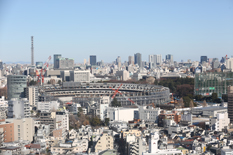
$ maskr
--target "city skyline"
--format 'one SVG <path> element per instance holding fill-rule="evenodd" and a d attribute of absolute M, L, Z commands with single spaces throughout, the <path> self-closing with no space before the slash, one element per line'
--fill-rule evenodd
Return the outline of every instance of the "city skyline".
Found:
<path fill-rule="evenodd" d="M 88 60 L 90 55 L 97 55 L 97 61 L 111 62 L 115 60 L 117 56 L 121 56 L 121 62 L 128 61 L 128 56 L 132 56 L 136 53 L 141 53 L 142 57 L 142 61 L 148 61 L 148 55 L 162 54 L 162 59 L 165 59 L 165 55 L 170 54 L 174 56 L 174 61 L 178 61 L 191 59 L 193 61 L 200 61 L 200 56 L 205 55 L 209 58 L 220 58 L 226 55 L 230 58 L 233 47 L 232 43 L 233 37 L 233 16 L 233 1 L 197 1 L 193 2 L 181 1 L 162 1 L 149 1 L 145 2 L 135 1 L 123 2 L 125 1 L 111 2 L 106 1 L 101 3 L 93 1 L 91 3 L 85 2 L 70 1 L 69 3 L 60 1 L 48 1 L 37 2 L 24 0 L 20 2 L 14 1 L 0 1 L 1 24 L 0 29 L 0 59 L 4 62 L 14 62 L 23 61 L 30 62 L 31 56 L 31 36 L 34 36 L 34 62 L 47 60 L 48 56 L 57 53 L 61 54 L 68 58 L 73 58 L 75 62 L 82 63 L 84 58 Z"/>

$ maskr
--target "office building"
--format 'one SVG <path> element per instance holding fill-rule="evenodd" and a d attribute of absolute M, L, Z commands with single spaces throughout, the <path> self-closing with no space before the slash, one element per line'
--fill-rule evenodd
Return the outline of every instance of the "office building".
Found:
<path fill-rule="evenodd" d="M 128 65 L 134 64 L 134 56 L 129 56 L 128 59 Z"/>
<path fill-rule="evenodd" d="M 214 69 L 219 68 L 220 63 L 218 59 L 219 58 L 214 58 L 212 62 L 212 69 Z"/>
<path fill-rule="evenodd" d="M 60 71 L 60 77 L 61 77 L 63 82 L 68 81 L 70 81 L 70 70 L 62 70 L 64 71 Z"/>
<path fill-rule="evenodd" d="M 196 95 L 209 96 L 213 94 L 211 93 L 217 93 L 218 95 L 218 97 L 222 97 L 222 94 L 227 94 L 227 86 L 232 85 L 233 85 L 233 73 L 231 72 L 222 72 L 216 73 L 218 72 L 210 73 L 212 72 L 208 73 L 204 72 L 206 73 L 195 74 L 194 85 L 194 94 Z"/>
<path fill-rule="evenodd" d="M 57 58 L 55 62 L 56 63 L 56 67 L 58 67 L 55 69 L 73 69 L 74 67 L 74 59 L 59 57 L 61 58 Z"/>
<path fill-rule="evenodd" d="M 230 58 L 226 60 L 226 69 L 230 69 L 228 70 L 233 71 L 233 58 Z"/>
<path fill-rule="evenodd" d="M 70 71 L 70 81 L 79 82 L 85 82 L 89 83 L 90 81 L 90 71 Z"/>
<path fill-rule="evenodd" d="M 116 71 L 116 78 L 117 76 L 119 80 L 126 81 L 130 79 L 129 72 L 125 70 L 120 70 L 122 71 Z"/>
<path fill-rule="evenodd" d="M 173 55 L 169 54 L 167 55 L 166 56 L 166 61 L 171 62 L 169 63 L 173 63 Z"/>
<path fill-rule="evenodd" d="M 139 67 L 142 67 L 142 62 L 141 53 L 136 53 L 134 56 L 134 64 L 138 64 Z"/>
<path fill-rule="evenodd" d="M 207 56 L 201 56 L 200 59 L 200 63 L 205 62 L 203 61 L 207 62 Z"/>
<path fill-rule="evenodd" d="M 4 69 L 3 68 L 3 63 L 0 59 L 0 70 Z"/>
<path fill-rule="evenodd" d="M 155 67 L 156 63 L 155 65 L 155 59 L 154 55 L 149 55 L 149 67 L 150 69 Z"/>
<path fill-rule="evenodd" d="M 42 68 L 43 66 L 43 62 L 36 62 L 36 68 Z"/>
<path fill-rule="evenodd" d="M 227 90 L 228 88 L 228 94 L 227 92 L 228 96 L 228 116 L 230 119 L 230 123 L 233 123 L 233 86 L 228 86 Z"/>
<path fill-rule="evenodd" d="M 12 99 L 8 101 L 8 118 L 26 118 L 30 116 L 30 108 L 28 100 L 25 98 L 20 99 L 14 98 L 12 98 Z"/>
<path fill-rule="evenodd" d="M 12 99 L 13 98 L 20 98 L 24 97 L 24 90 L 27 86 L 27 77 L 24 75 L 8 75 L 7 78 L 7 88 L 8 100 Z"/>
<path fill-rule="evenodd" d="M 97 62 L 96 55 L 90 55 L 90 64 L 91 66 L 96 65 L 97 65 L 96 62 Z"/>
<path fill-rule="evenodd" d="M 54 69 L 58 69 L 59 67 L 58 61 L 55 61 L 60 58 L 61 58 L 62 55 L 60 54 L 54 54 Z"/>
<path fill-rule="evenodd" d="M 119 70 L 121 67 L 121 57 L 119 55 L 116 60 L 116 64 L 118 67 Z"/>
<path fill-rule="evenodd" d="M 38 87 L 34 86 L 29 86 L 31 87 L 27 87 L 26 90 L 26 97 L 28 100 L 31 106 L 37 106 L 38 100 Z"/>

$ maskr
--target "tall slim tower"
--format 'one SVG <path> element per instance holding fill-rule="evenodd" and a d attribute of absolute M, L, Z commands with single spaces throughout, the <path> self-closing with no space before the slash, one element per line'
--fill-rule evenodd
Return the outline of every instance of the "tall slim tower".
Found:
<path fill-rule="evenodd" d="M 34 53 L 33 40 L 33 36 L 31 36 L 31 65 L 34 65 Z"/>

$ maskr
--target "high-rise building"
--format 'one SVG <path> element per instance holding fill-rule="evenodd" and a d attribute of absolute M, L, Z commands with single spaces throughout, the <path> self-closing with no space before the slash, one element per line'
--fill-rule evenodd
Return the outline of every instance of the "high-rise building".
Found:
<path fill-rule="evenodd" d="M 138 64 L 139 67 L 142 67 L 142 62 L 141 53 L 136 53 L 134 56 L 134 64 Z"/>
<path fill-rule="evenodd" d="M 79 82 L 85 82 L 89 83 L 90 81 L 90 71 L 70 71 L 70 81 Z"/>
<path fill-rule="evenodd" d="M 134 56 L 129 56 L 128 59 L 128 65 L 133 64 L 134 64 Z"/>
<path fill-rule="evenodd" d="M 169 54 L 167 55 L 166 56 L 166 60 L 170 61 L 170 63 L 173 63 L 173 55 Z"/>
<path fill-rule="evenodd" d="M 55 69 L 59 68 L 59 62 L 57 61 L 56 60 L 60 58 L 61 58 L 62 55 L 60 54 L 54 54 L 54 67 Z"/>
<path fill-rule="evenodd" d="M 119 55 L 116 60 L 116 64 L 118 67 L 119 70 L 121 67 L 121 57 Z"/>
<path fill-rule="evenodd" d="M 233 123 L 233 86 L 228 86 L 228 118 L 230 118 L 230 123 Z"/>
<path fill-rule="evenodd" d="M 57 66 L 56 65 L 57 69 L 73 69 L 74 67 L 74 59 L 59 57 L 61 58 L 56 59 L 56 64 Z"/>
<path fill-rule="evenodd" d="M 218 59 L 219 58 L 214 58 L 212 62 L 212 68 L 215 69 L 219 67 L 220 63 Z"/>
<path fill-rule="evenodd" d="M 36 62 L 36 67 L 38 68 L 42 68 L 43 64 L 43 62 Z"/>
<path fill-rule="evenodd" d="M 233 71 L 233 58 L 230 58 L 226 60 L 226 69 L 228 69 L 232 71 Z"/>
<path fill-rule="evenodd" d="M 154 55 L 149 55 L 149 68 L 154 68 L 155 64 L 155 59 Z"/>
<path fill-rule="evenodd" d="M 38 100 L 38 87 L 32 86 L 28 87 L 26 89 L 26 97 L 29 101 L 29 104 L 32 106 L 37 106 Z"/>
<path fill-rule="evenodd" d="M 4 69 L 3 68 L 3 63 L 0 59 L 0 70 Z"/>
<path fill-rule="evenodd" d="M 162 57 L 159 53 L 158 55 L 155 55 L 155 61 L 156 65 L 161 65 L 162 63 Z"/>
<path fill-rule="evenodd" d="M 27 77 L 24 75 L 8 75 L 7 78 L 7 90 L 8 100 L 9 100 L 13 98 L 21 98 L 25 96 L 24 94 L 24 90 L 27 86 Z"/>
<path fill-rule="evenodd" d="M 203 61 L 207 62 L 207 56 L 201 56 L 200 59 L 200 63 L 204 62 Z"/>
<path fill-rule="evenodd" d="M 93 65 L 91 66 L 96 65 L 97 60 L 96 59 L 96 55 L 90 55 L 90 65 Z"/>

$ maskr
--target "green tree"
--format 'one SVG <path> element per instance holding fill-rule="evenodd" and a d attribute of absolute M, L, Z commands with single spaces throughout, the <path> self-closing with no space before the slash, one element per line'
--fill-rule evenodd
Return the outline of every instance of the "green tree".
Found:
<path fill-rule="evenodd" d="M 60 85 L 61 84 L 61 80 L 58 80 L 58 84 Z"/>
<path fill-rule="evenodd" d="M 184 106 L 185 107 L 189 107 L 191 99 L 187 96 L 185 96 L 184 98 L 183 96 Z"/>
<path fill-rule="evenodd" d="M 96 116 L 91 118 L 90 119 L 89 121 L 92 126 L 100 126 L 101 125 L 101 121 L 100 118 L 99 118 Z"/>
<path fill-rule="evenodd" d="M 121 107 L 120 101 L 119 103 L 115 97 L 111 103 L 111 106 L 114 107 Z"/>
<path fill-rule="evenodd" d="M 109 118 L 105 118 L 104 123 L 107 127 L 109 124 L 109 120 L 110 122 Z"/>
<path fill-rule="evenodd" d="M 33 80 L 32 79 L 29 83 L 29 86 L 37 85 L 37 82 Z"/>

